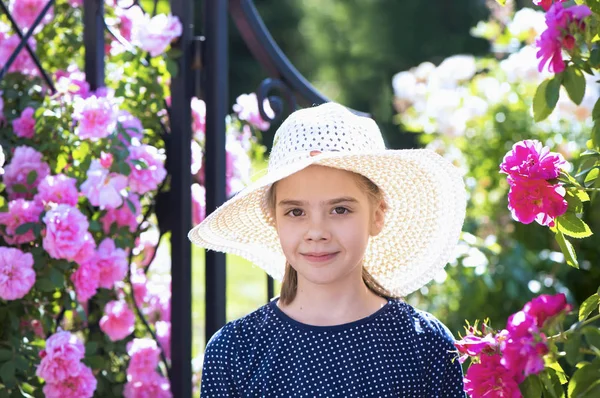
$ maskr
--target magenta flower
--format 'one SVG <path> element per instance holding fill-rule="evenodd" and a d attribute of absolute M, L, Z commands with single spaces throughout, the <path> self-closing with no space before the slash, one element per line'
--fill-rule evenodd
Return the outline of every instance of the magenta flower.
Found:
<path fill-rule="evenodd" d="M 35 112 L 35 109 L 31 107 L 26 107 L 23 111 L 20 116 L 12 121 L 13 129 L 15 133 L 18 137 L 25 138 L 33 138 L 35 131 L 35 120 L 33 116 Z"/>
<path fill-rule="evenodd" d="M 455 342 L 455 346 L 461 354 L 465 354 L 469 356 L 477 356 L 484 352 L 490 354 L 494 352 L 497 348 L 497 344 L 495 339 L 490 333 L 483 337 L 476 336 L 471 334 L 467 334 L 462 340 Z"/>
<path fill-rule="evenodd" d="M 33 60 L 27 52 L 28 51 L 21 51 L 8 70 L 9 73 L 20 73 L 26 75 L 30 75 L 34 76 L 39 74 L 37 69 Z M 16 49 L 21 40 L 17 34 L 9 36 L 6 33 L 0 32 L 0 65 L 6 65 L 8 60 Z M 28 42 L 34 53 L 36 49 L 36 43 L 33 37 L 29 38 Z"/>
<path fill-rule="evenodd" d="M 36 275 L 33 267 L 34 261 L 31 253 L 25 253 L 16 248 L 0 247 L 0 297 L 4 300 L 14 300 L 23 298 L 32 288 L 36 279 Z"/>
<path fill-rule="evenodd" d="M 87 219 L 77 208 L 64 204 L 59 204 L 55 208 L 48 211 L 42 220 L 46 225 L 46 234 L 43 240 L 43 247 L 53 259 L 65 259 L 71 261 L 75 261 L 81 264 L 89 259 L 94 252 L 95 244 L 92 235 L 88 232 L 89 224 Z"/>
<path fill-rule="evenodd" d="M 116 247 L 114 241 L 109 238 L 105 238 L 98 247 L 95 258 L 96 264 L 99 271 L 99 287 L 108 289 L 112 289 L 115 283 L 123 280 L 127 273 L 128 265 L 126 252 L 122 249 Z"/>
<path fill-rule="evenodd" d="M 205 190 L 204 186 L 195 183 L 191 185 L 192 203 L 192 221 L 195 226 L 205 219 L 206 213 Z"/>
<path fill-rule="evenodd" d="M 517 383 L 514 378 L 514 374 L 503 366 L 498 355 L 481 355 L 481 362 L 470 366 L 464 378 L 465 391 L 473 398 L 488 398 L 495 397 L 518 398 L 522 397 Z"/>
<path fill-rule="evenodd" d="M 518 177 L 547 180 L 557 178 L 560 173 L 560 167 L 566 163 L 561 154 L 550 151 L 549 147 L 543 146 L 541 142 L 537 140 L 524 140 L 514 144 L 511 151 L 506 154 L 500 167 L 503 172 L 513 177 Z"/>
<path fill-rule="evenodd" d="M 156 371 L 151 372 L 144 380 L 130 380 L 125 385 L 123 393 L 125 398 L 144 398 L 148 397 L 157 398 L 171 398 L 172 394 L 170 391 L 170 387 L 169 380 L 159 375 Z"/>
<path fill-rule="evenodd" d="M 138 224 L 137 219 L 141 214 L 141 207 L 138 196 L 134 194 L 130 194 L 129 199 L 134 205 L 136 211 L 135 214 L 131 212 L 129 205 L 125 202 L 121 207 L 114 209 L 108 209 L 105 215 L 101 220 L 103 227 L 103 231 L 107 234 L 109 233 L 112 225 L 114 222 L 119 227 L 129 227 L 129 232 L 134 232 L 137 228 Z"/>
<path fill-rule="evenodd" d="M 31 27 L 43 8 L 46 4 L 46 0 L 11 0 L 10 4 L 11 14 L 21 29 L 26 30 Z M 42 26 L 52 21 L 53 17 L 53 8 L 51 7 L 43 18 L 41 23 L 36 30 L 36 33 L 40 31 Z"/>
<path fill-rule="evenodd" d="M 79 122 L 74 132 L 82 139 L 88 139 L 95 141 L 108 136 L 115 131 L 118 114 L 118 108 L 110 98 L 94 95 L 84 98 L 77 98 L 74 105 L 74 110 L 73 119 Z"/>
<path fill-rule="evenodd" d="M 155 340 L 148 338 L 137 339 L 137 338 L 127 344 L 127 351 L 130 358 L 129 364 L 127 368 L 127 374 L 134 380 L 144 380 L 153 373 L 158 365 L 160 352 Z"/>
<path fill-rule="evenodd" d="M 97 381 L 91 369 L 81 364 L 78 373 L 72 373 L 70 374 L 59 382 L 48 383 L 43 387 L 43 391 L 46 397 L 75 398 L 92 398 L 97 386 Z"/>
<path fill-rule="evenodd" d="M 157 189 L 159 184 L 163 181 L 167 174 L 164 165 L 165 158 L 164 154 L 155 147 L 148 145 L 134 145 L 129 148 L 130 155 L 128 159 L 131 167 L 131 173 L 129 176 L 129 186 L 132 192 L 140 194 L 144 194 L 150 191 Z"/>
<path fill-rule="evenodd" d="M 62 174 L 46 176 L 40 183 L 38 187 L 38 192 L 33 199 L 39 204 L 44 205 L 52 203 L 59 204 L 66 204 L 72 206 L 76 206 L 78 202 L 79 193 L 76 186 L 77 180 Z"/>
<path fill-rule="evenodd" d="M 144 23 L 144 13 L 140 7 L 136 5 L 132 6 L 132 7 L 125 9 L 118 7 L 115 8 L 116 13 L 119 18 L 119 30 L 122 37 L 126 40 L 130 42 L 132 38 L 131 34 L 133 29 L 137 24 Z"/>
<path fill-rule="evenodd" d="M 132 34 L 132 42 L 145 51 L 149 52 L 153 58 L 165 52 L 170 43 L 182 35 L 182 26 L 179 18 L 171 15 L 159 14 L 150 19 L 146 14 L 143 20 L 133 25 Z"/>
<path fill-rule="evenodd" d="M 134 331 L 135 320 L 135 316 L 133 312 L 124 301 L 112 301 L 107 303 L 104 309 L 104 315 L 100 321 L 100 329 L 113 341 L 122 340 Z"/>
<path fill-rule="evenodd" d="M 118 122 L 131 138 L 125 141 L 123 136 L 122 138 L 126 144 L 130 144 L 133 138 L 140 140 L 143 136 L 143 132 L 144 128 L 140 120 L 127 111 L 125 110 L 121 110 L 118 115 Z"/>
<path fill-rule="evenodd" d="M 532 374 L 538 374 L 543 370 L 545 365 L 544 361 L 544 357 L 549 351 L 545 341 L 544 335 L 540 333 L 539 338 L 532 334 L 519 337 L 511 335 L 504 343 L 502 349 L 502 357 L 501 362 L 504 367 L 510 370 L 514 373 L 516 382 L 521 383 L 528 376 Z"/>
<path fill-rule="evenodd" d="M 110 173 L 108 169 L 102 167 L 100 160 L 94 159 L 91 163 L 90 167 L 87 172 L 87 179 L 80 187 L 82 194 L 87 197 L 91 204 L 98 207 L 103 210 L 106 209 L 115 209 L 119 207 L 123 204 L 123 195 L 125 195 L 125 189 L 127 186 L 127 177 L 116 173 Z"/>
<path fill-rule="evenodd" d="M 99 269 L 93 261 L 89 261 L 80 265 L 76 271 L 71 276 L 71 280 L 74 285 L 77 298 L 80 303 L 84 303 L 96 294 L 99 286 Z"/>
<path fill-rule="evenodd" d="M 237 114 L 239 119 L 247 122 L 259 129 L 265 131 L 269 129 L 270 123 L 262 119 L 260 115 L 257 96 L 254 92 L 250 94 L 241 94 L 236 100 L 236 104 L 234 104 L 233 109 Z M 275 117 L 274 113 L 268 101 L 269 100 L 264 100 L 264 105 L 265 113 L 270 117 Z"/>
<path fill-rule="evenodd" d="M 507 322 L 507 329 L 509 333 L 509 337 L 518 337 L 529 336 L 538 331 L 537 326 L 535 322 L 535 318 L 523 311 L 520 311 L 510 316 Z"/>
<path fill-rule="evenodd" d="M 553 0 L 533 0 L 533 3 L 536 5 L 540 6 L 546 11 L 548 11 L 552 5 L 553 4 Z M 556 0 L 558 4 L 558 2 L 563 2 L 567 0 Z"/>
<path fill-rule="evenodd" d="M 561 32 L 556 28 L 549 28 L 544 31 L 536 41 L 536 44 L 539 49 L 536 54 L 536 58 L 541 58 L 537 69 L 541 72 L 548 63 L 548 71 L 552 73 L 560 73 L 564 71 L 565 65 L 562 55 L 562 45 Z"/>
<path fill-rule="evenodd" d="M 191 101 L 192 117 L 192 130 L 194 135 L 194 139 L 201 141 L 203 141 L 205 136 L 206 120 L 206 106 L 204 101 L 194 96 Z"/>
<path fill-rule="evenodd" d="M 80 361 L 85 356 L 85 349 L 81 341 L 74 335 L 66 331 L 59 331 L 47 339 L 45 349 L 39 353 L 42 359 L 40 364 L 36 372 L 36 375 L 46 380 L 46 382 L 55 383 L 66 379 L 71 375 L 78 375 L 81 370 L 84 366 Z"/>
<path fill-rule="evenodd" d="M 23 199 L 16 199 L 8 203 L 8 212 L 0 213 L 0 225 L 6 226 L 4 232 L 0 232 L 6 242 L 11 245 L 16 245 L 31 242 L 35 240 L 34 232 L 31 229 L 24 234 L 17 234 L 16 231 L 22 224 L 29 223 L 39 223 L 39 217 L 43 211 L 43 207 L 32 201 L 27 201 Z"/>
<path fill-rule="evenodd" d="M 555 219 L 566 212 L 568 206 L 567 202 L 564 198 L 566 191 L 561 185 L 553 185 L 544 180 L 535 180 L 519 179 L 512 181 L 508 197 L 508 206 L 511 211 L 513 218 L 525 224 L 535 221 L 542 225 L 555 226 Z"/>
<path fill-rule="evenodd" d="M 9 194 L 9 199 L 25 198 L 32 199 L 33 193 L 25 193 L 15 192 L 13 188 L 16 184 L 23 185 L 29 191 L 37 187 L 40 181 L 50 174 L 50 169 L 48 164 L 42 160 L 42 154 L 31 147 L 24 146 L 20 146 L 15 149 L 11 163 L 6 166 L 3 181 Z M 28 184 L 28 176 L 31 171 L 36 171 L 36 177 L 32 184 Z"/>
<path fill-rule="evenodd" d="M 572 307 L 566 301 L 566 296 L 562 293 L 554 295 L 541 295 L 526 303 L 523 309 L 524 312 L 535 320 L 536 325 L 541 328 L 547 319 L 551 318 L 563 312 L 570 311 Z"/>

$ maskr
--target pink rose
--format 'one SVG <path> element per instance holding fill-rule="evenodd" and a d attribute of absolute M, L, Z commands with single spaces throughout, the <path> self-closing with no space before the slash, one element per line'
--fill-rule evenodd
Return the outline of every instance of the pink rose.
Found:
<path fill-rule="evenodd" d="M 501 362 L 503 366 L 514 374 L 515 380 L 519 383 L 523 382 L 528 375 L 540 373 L 544 368 L 544 356 L 549 351 L 545 341 L 545 337 L 540 334 L 540 340 L 531 334 L 520 337 L 511 335 L 504 343 L 502 349 L 502 357 Z"/>
<path fill-rule="evenodd" d="M 566 302 L 566 296 L 562 293 L 554 295 L 541 295 L 526 303 L 523 309 L 524 312 L 535 319 L 535 324 L 541 328 L 547 319 L 555 316 L 562 312 L 570 311 L 572 307 Z"/>
<path fill-rule="evenodd" d="M 112 301 L 107 303 L 104 309 L 104 315 L 100 321 L 100 329 L 113 341 L 117 341 L 123 339 L 129 335 L 134 331 L 135 321 L 135 316 L 133 312 L 124 301 Z"/>
<path fill-rule="evenodd" d="M 547 180 L 557 178 L 560 173 L 560 167 L 566 163 L 562 156 L 558 153 L 550 152 L 549 147 L 543 147 L 541 142 L 537 140 L 524 140 L 514 144 L 512 150 L 506 154 L 500 167 L 503 172 L 514 177 L 518 177 Z"/>
<path fill-rule="evenodd" d="M 135 25 L 141 24 L 145 22 L 144 17 L 144 13 L 140 7 L 135 5 L 127 9 L 124 9 L 120 7 L 116 7 L 115 11 L 120 20 L 119 23 L 119 30 L 122 37 L 126 40 L 130 42 L 132 39 L 131 35 Z"/>
<path fill-rule="evenodd" d="M 11 14 L 21 29 L 26 30 L 31 27 L 32 27 L 34 22 L 46 4 L 46 0 L 11 0 L 10 5 Z M 44 16 L 40 24 L 35 31 L 36 33 L 40 31 L 44 24 L 51 22 L 53 18 L 53 8 L 51 7 Z"/>
<path fill-rule="evenodd" d="M 154 372 L 159 362 L 160 351 L 156 343 L 153 339 L 147 338 L 139 339 L 137 338 L 127 344 L 127 351 L 130 358 L 129 364 L 127 370 L 127 374 L 134 380 L 146 380 L 146 378 Z"/>
<path fill-rule="evenodd" d="M 131 167 L 131 173 L 129 176 L 129 186 L 132 191 L 139 194 L 144 194 L 150 191 L 157 189 L 159 184 L 163 181 L 167 174 L 164 165 L 165 158 L 164 154 L 155 147 L 148 145 L 137 145 L 128 147 L 130 154 L 128 159 Z"/>
<path fill-rule="evenodd" d="M 22 224 L 29 223 L 39 223 L 39 217 L 44 209 L 41 206 L 32 201 L 27 201 L 23 199 L 16 199 L 8 203 L 8 212 L 0 213 L 0 224 L 5 226 L 4 232 L 0 232 L 7 243 L 11 245 L 16 245 L 34 241 L 36 238 L 32 229 L 23 234 L 17 234 L 16 231 Z"/>
<path fill-rule="evenodd" d="M 108 209 L 105 215 L 101 220 L 103 227 L 103 231 L 107 234 L 109 233 L 114 222 L 119 227 L 129 227 L 129 232 L 135 232 L 138 226 L 137 220 L 141 213 L 141 206 L 138 195 L 130 194 L 129 199 L 133 204 L 136 212 L 132 213 L 129 205 L 125 202 L 121 207 L 114 209 Z"/>
<path fill-rule="evenodd" d="M 91 369 L 81 364 L 80 368 L 78 373 L 69 374 L 63 379 L 58 382 L 54 382 L 46 383 L 43 389 L 45 396 L 49 398 L 92 398 L 97 386 L 97 381 Z"/>
<path fill-rule="evenodd" d="M 79 122 L 74 132 L 82 139 L 89 139 L 93 141 L 106 137 L 115 131 L 117 120 L 118 108 L 109 97 L 97 96 L 98 94 L 84 98 L 77 98 L 74 104 L 74 110 L 73 119 Z"/>
<path fill-rule="evenodd" d="M 95 244 L 92 235 L 88 232 L 89 224 L 87 219 L 77 208 L 64 204 L 59 204 L 55 208 L 48 211 L 44 217 L 43 220 L 46 225 L 46 234 L 43 239 L 43 247 L 53 259 L 64 259 L 81 263 L 87 261 L 94 252 Z"/>
<path fill-rule="evenodd" d="M 85 356 L 85 349 L 82 342 L 74 335 L 66 331 L 59 331 L 47 339 L 45 349 L 39 353 L 42 359 L 40 364 L 36 372 L 37 376 L 42 378 L 51 383 L 61 381 L 72 375 L 78 375 L 84 365 L 79 361 Z"/>
<path fill-rule="evenodd" d="M 192 119 L 192 129 L 194 136 L 195 140 L 203 141 L 205 136 L 206 120 L 206 106 L 204 101 L 194 96 L 191 101 Z"/>
<path fill-rule="evenodd" d="M 23 298 L 32 288 L 36 279 L 36 275 L 33 267 L 34 261 L 31 253 L 25 253 L 16 248 L 0 247 L 0 297 L 4 300 L 14 300 Z"/>
<path fill-rule="evenodd" d="M 171 346 L 170 348 L 171 340 L 171 323 L 164 321 L 157 321 L 155 325 L 156 329 L 156 333 L 157 339 L 160 345 L 164 352 L 165 356 L 169 359 L 171 358 Z"/>
<path fill-rule="evenodd" d="M 127 255 L 124 250 L 116 247 L 114 241 L 109 238 L 105 238 L 98 247 L 95 259 L 99 273 L 99 287 L 109 289 L 113 288 L 115 283 L 123 280 L 127 274 L 128 264 Z"/>
<path fill-rule="evenodd" d="M 200 146 L 196 140 L 192 140 L 191 145 L 191 174 L 195 177 L 196 181 L 203 185 L 204 185 L 204 171 L 203 152 Z"/>
<path fill-rule="evenodd" d="M 258 100 L 255 93 L 243 94 L 237 97 L 236 102 L 233 107 L 234 112 L 238 113 L 238 118 L 247 122 L 259 129 L 265 131 L 269 129 L 270 123 L 262 119 L 259 111 Z M 272 118 L 276 115 L 275 114 L 270 106 L 269 101 L 265 99 L 264 102 L 264 108 L 266 115 Z"/>
<path fill-rule="evenodd" d="M 123 204 L 123 197 L 125 189 L 127 186 L 127 177 L 116 173 L 110 173 L 109 170 L 103 167 L 98 159 L 93 159 L 87 173 L 87 180 L 81 186 L 81 191 L 89 200 L 92 205 L 98 207 L 103 210 L 107 208 L 111 209 L 115 209 L 119 207 Z"/>
<path fill-rule="evenodd" d="M 143 20 L 133 26 L 132 35 L 132 42 L 145 51 L 149 52 L 152 57 L 156 57 L 164 52 L 173 40 L 182 35 L 182 26 L 178 18 L 171 15 L 159 14 L 150 19 L 146 14 Z"/>
<path fill-rule="evenodd" d="M 514 374 L 503 366 L 500 362 L 500 357 L 497 355 L 481 355 L 481 362 L 470 366 L 464 379 L 465 391 L 473 398 L 486 398 L 495 397 L 518 398 L 522 397 L 517 383 L 514 378 Z"/>
<path fill-rule="evenodd" d="M 564 197 L 566 193 L 565 189 L 560 185 L 553 185 L 544 180 L 531 180 L 523 179 L 511 180 L 509 176 L 510 190 L 508 196 L 508 207 L 511 211 L 513 218 L 525 224 L 535 221 L 542 225 L 555 226 L 555 218 L 565 213 L 568 208 L 568 204 Z"/>
<path fill-rule="evenodd" d="M 23 50 L 19 54 L 9 68 L 8 73 L 20 73 L 26 75 L 30 75 L 34 76 L 39 74 L 37 69 L 33 60 L 27 52 Z M 0 32 L 0 65 L 6 65 L 9 59 L 14 52 L 21 41 L 18 35 L 16 34 L 9 36 L 5 33 Z M 28 42 L 34 53 L 36 49 L 36 43 L 33 37 L 29 38 Z"/>
<path fill-rule="evenodd" d="M 136 245 L 133 252 L 134 256 L 141 256 L 142 258 L 135 262 L 143 268 L 147 267 L 150 263 L 154 257 L 155 252 L 159 242 L 159 233 L 155 228 L 151 228 L 141 233 L 139 237 L 136 241 Z"/>
<path fill-rule="evenodd" d="M 519 311 L 508 318 L 506 330 L 507 329 L 510 337 L 520 337 L 529 336 L 533 333 L 539 331 L 535 322 L 535 318 L 523 311 Z"/>
<path fill-rule="evenodd" d="M 198 224 L 205 218 L 206 214 L 205 189 L 204 187 L 196 183 L 191 185 L 192 197 L 192 221 L 194 225 Z"/>
<path fill-rule="evenodd" d="M 66 204 L 72 206 L 76 206 L 78 202 L 79 193 L 76 186 L 77 180 L 62 174 L 46 176 L 40 183 L 38 187 L 38 192 L 35 196 L 34 200 L 41 205 L 45 205 L 50 203 L 61 204 Z"/>
<path fill-rule="evenodd" d="M 76 65 L 70 65 L 66 71 L 59 71 L 55 73 L 56 82 L 56 88 L 58 92 L 72 96 L 76 96 L 84 98 L 88 97 L 90 93 L 90 87 L 86 80 L 84 72 L 80 71 Z"/>
<path fill-rule="evenodd" d="M 496 340 L 494 338 L 491 334 L 481 337 L 470 334 L 467 334 L 462 340 L 455 342 L 455 346 L 461 354 L 465 354 L 469 356 L 478 356 L 483 352 L 491 354 L 496 350 L 497 346 Z"/>
<path fill-rule="evenodd" d="M 131 265 L 131 283 L 133 291 L 134 300 L 139 307 L 142 307 L 148 298 L 147 279 L 144 270 L 136 267 L 135 265 Z"/>
<path fill-rule="evenodd" d="M 17 118 L 12 121 L 13 129 L 15 133 L 18 137 L 25 138 L 33 138 L 35 131 L 35 120 L 33 116 L 35 111 L 33 107 L 28 107 L 24 109 L 19 118 Z"/>
<path fill-rule="evenodd" d="M 156 372 L 152 372 L 143 380 L 134 380 L 128 381 L 125 385 L 123 394 L 125 398 L 171 398 L 170 385 L 169 380 L 161 376 Z"/>
<path fill-rule="evenodd" d="M 48 164 L 42 160 L 42 154 L 31 147 L 24 146 L 20 146 L 15 149 L 12 159 L 9 165 L 5 167 L 5 172 L 3 181 L 9 194 L 10 199 L 22 198 L 33 199 L 33 194 L 31 190 L 37 187 L 40 181 L 50 174 L 50 169 Z M 19 184 L 23 186 L 31 193 L 22 193 L 14 191 L 14 186 Z M 32 184 L 28 184 L 28 177 L 30 173 L 35 171 L 36 176 Z"/>
<path fill-rule="evenodd" d="M 130 138 L 123 141 L 127 143 L 127 144 L 131 143 L 132 139 L 136 139 L 140 140 L 143 136 L 143 132 L 144 128 L 140 120 L 127 111 L 125 110 L 120 110 L 118 117 L 118 122 L 124 130 L 125 129 Z"/>
<path fill-rule="evenodd" d="M 81 264 L 78 268 L 71 276 L 71 280 L 74 285 L 77 298 L 80 303 L 84 303 L 96 294 L 99 286 L 99 271 L 96 265 L 93 261 L 89 261 Z"/>

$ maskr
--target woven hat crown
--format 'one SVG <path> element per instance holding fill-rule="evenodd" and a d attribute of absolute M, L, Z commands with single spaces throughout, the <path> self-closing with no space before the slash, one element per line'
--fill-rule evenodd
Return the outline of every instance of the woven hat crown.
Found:
<path fill-rule="evenodd" d="M 284 121 L 275 134 L 272 150 L 270 155 L 268 169 L 272 171 L 309 157 L 311 151 L 357 153 L 385 150 L 385 145 L 380 131 L 376 123 L 372 119 L 355 115 L 345 107 L 336 103 L 327 103 L 317 107 L 302 109 L 295 112 Z"/>

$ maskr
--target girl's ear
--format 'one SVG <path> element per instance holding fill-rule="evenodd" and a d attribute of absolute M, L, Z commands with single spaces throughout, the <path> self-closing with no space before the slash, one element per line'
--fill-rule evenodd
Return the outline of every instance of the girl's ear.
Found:
<path fill-rule="evenodd" d="M 371 236 L 377 236 L 382 230 L 385 224 L 385 212 L 387 207 L 384 201 L 382 200 L 375 209 L 371 220 L 370 233 Z"/>

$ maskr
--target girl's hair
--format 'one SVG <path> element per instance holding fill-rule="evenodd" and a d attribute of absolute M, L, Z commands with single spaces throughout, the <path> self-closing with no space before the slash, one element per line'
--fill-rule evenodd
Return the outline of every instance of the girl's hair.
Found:
<path fill-rule="evenodd" d="M 279 301 L 284 305 L 292 302 L 296 296 L 298 279 L 297 272 L 288 261 L 286 265 L 284 276 L 282 283 Z M 379 205 L 383 199 L 383 195 L 378 186 L 366 177 L 358 173 L 350 172 L 354 175 L 355 179 L 361 190 L 367 193 L 372 205 Z M 378 283 L 368 271 L 363 266 L 362 271 L 362 278 L 367 288 L 377 295 L 387 299 L 400 298 L 390 292 Z M 276 182 L 270 188 L 267 194 L 267 207 L 271 213 L 272 220 L 275 219 L 276 198 L 275 197 L 275 188 Z"/>

